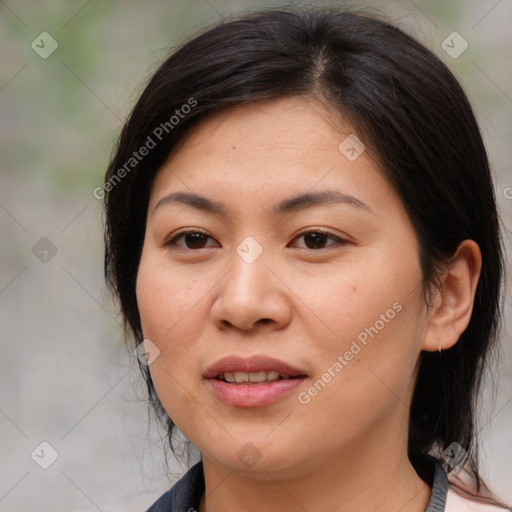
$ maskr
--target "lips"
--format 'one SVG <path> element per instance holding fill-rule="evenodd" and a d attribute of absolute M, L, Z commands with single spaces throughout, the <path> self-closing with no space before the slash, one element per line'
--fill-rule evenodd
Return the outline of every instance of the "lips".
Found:
<path fill-rule="evenodd" d="M 217 361 L 206 370 L 203 375 L 215 397 L 226 405 L 238 407 L 260 407 L 272 404 L 284 398 L 299 386 L 307 377 L 306 371 L 279 360 L 265 356 L 255 356 L 248 358 L 243 358 L 236 356 L 228 356 Z"/>

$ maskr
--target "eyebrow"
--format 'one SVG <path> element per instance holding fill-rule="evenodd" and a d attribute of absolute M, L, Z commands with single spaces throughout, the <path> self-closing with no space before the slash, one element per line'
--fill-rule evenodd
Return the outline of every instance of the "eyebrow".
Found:
<path fill-rule="evenodd" d="M 330 204 L 337 203 L 346 204 L 366 210 L 372 214 L 373 212 L 369 206 L 354 196 L 334 190 L 324 190 L 326 191 L 309 192 L 285 199 L 273 206 L 272 211 L 274 215 L 281 215 L 300 211 L 318 205 Z M 227 206 L 223 203 L 214 201 L 194 193 L 184 192 L 174 192 L 160 199 L 153 210 L 154 211 L 166 204 L 180 203 L 224 217 L 228 214 Z"/>

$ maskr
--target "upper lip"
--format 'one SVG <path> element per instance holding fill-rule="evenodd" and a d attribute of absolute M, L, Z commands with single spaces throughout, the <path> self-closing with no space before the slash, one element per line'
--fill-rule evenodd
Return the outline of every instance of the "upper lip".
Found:
<path fill-rule="evenodd" d="M 226 372 L 244 372 L 273 371 L 284 374 L 290 375 L 291 377 L 306 376 L 306 372 L 299 368 L 294 367 L 278 359 L 262 355 L 258 355 L 249 357 L 242 357 L 234 355 L 229 355 L 218 360 L 210 366 L 207 369 L 203 374 L 203 378 L 214 378 Z"/>

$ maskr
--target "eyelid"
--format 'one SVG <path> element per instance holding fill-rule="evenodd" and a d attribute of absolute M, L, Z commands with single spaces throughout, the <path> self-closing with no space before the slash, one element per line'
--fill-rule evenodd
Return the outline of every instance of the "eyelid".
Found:
<path fill-rule="evenodd" d="M 189 234 L 198 233 L 203 235 L 213 240 L 215 239 L 212 236 L 205 232 L 200 229 L 194 228 L 196 229 L 186 229 L 173 234 L 167 238 L 165 240 L 162 246 L 175 246 L 181 249 L 190 250 L 193 249 L 183 248 L 176 245 L 175 241 Z"/>
<path fill-rule="evenodd" d="M 292 242 L 304 235 L 312 233 L 318 233 L 326 235 L 331 238 L 337 241 L 337 243 L 327 247 L 319 249 L 311 249 L 304 247 L 298 248 L 313 252 L 319 252 L 323 251 L 328 250 L 332 247 L 348 245 L 350 243 L 349 237 L 343 237 L 335 234 L 328 230 L 324 228 L 316 227 L 309 227 L 301 231 L 293 237 Z"/>
<path fill-rule="evenodd" d="M 307 227 L 309 228 L 305 228 L 296 234 L 293 240 L 298 237 L 306 234 L 313 233 L 319 233 L 327 235 L 331 237 L 336 238 L 340 240 L 344 239 L 340 236 L 335 234 L 328 230 L 324 228 L 318 227 Z"/>

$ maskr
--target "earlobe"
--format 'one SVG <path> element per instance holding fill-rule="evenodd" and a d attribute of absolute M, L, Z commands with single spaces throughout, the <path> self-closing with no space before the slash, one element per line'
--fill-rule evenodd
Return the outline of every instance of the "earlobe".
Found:
<path fill-rule="evenodd" d="M 475 294 L 481 269 L 481 254 L 478 244 L 472 240 L 465 240 L 459 244 L 449 266 L 442 275 L 441 288 L 434 293 L 434 304 L 430 310 L 427 328 L 422 345 L 422 350 L 429 351 L 445 350 L 453 346 L 467 327 L 470 320 L 473 308 Z"/>

